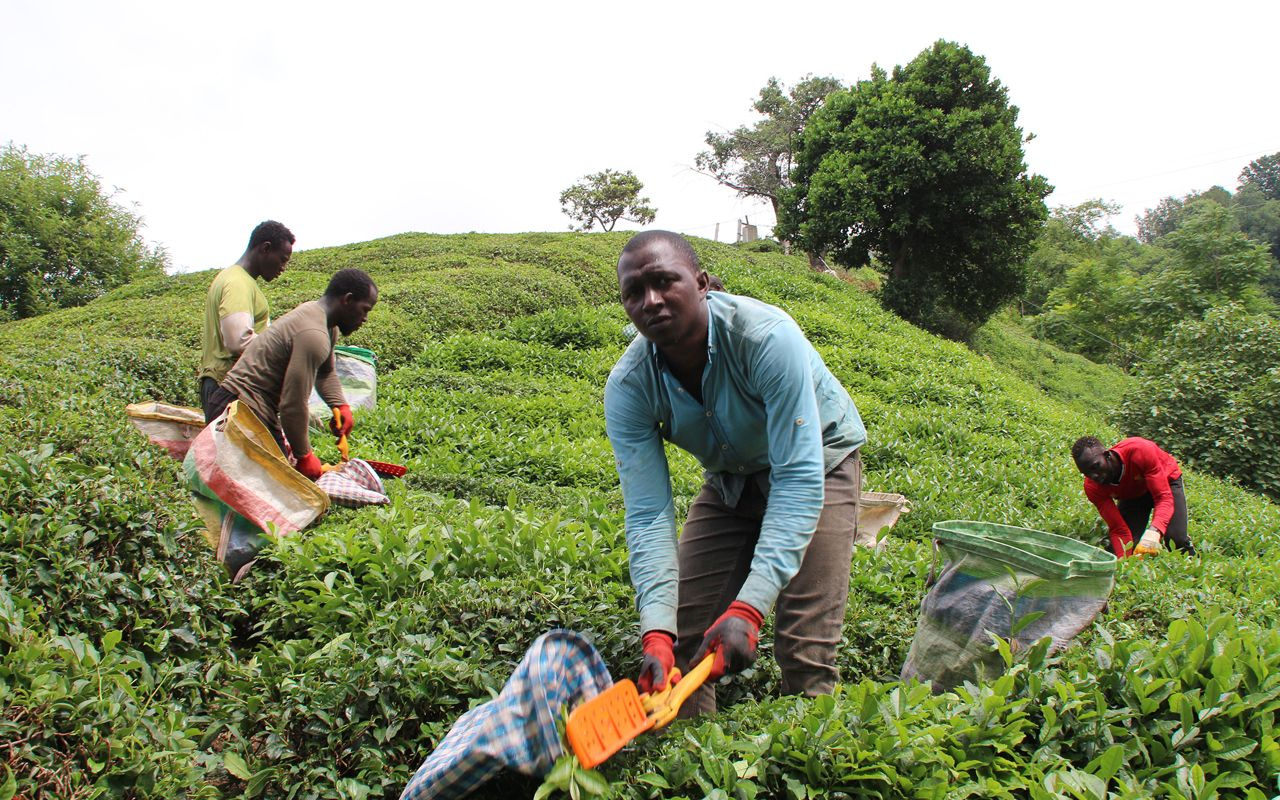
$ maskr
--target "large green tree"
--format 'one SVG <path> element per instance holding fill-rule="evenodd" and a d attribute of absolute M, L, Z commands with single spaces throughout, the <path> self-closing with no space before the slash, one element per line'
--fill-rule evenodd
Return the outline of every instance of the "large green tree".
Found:
<path fill-rule="evenodd" d="M 875 66 L 870 79 L 830 95 L 807 124 L 793 174 L 794 187 L 784 191 L 780 235 L 799 241 L 811 252 L 831 253 L 843 266 L 861 266 L 877 258 L 888 272 L 881 300 L 899 315 L 931 330 L 958 338 L 966 337 L 1005 302 L 1021 293 L 1025 282 L 1024 264 L 1048 211 L 1043 201 L 1052 188 L 1042 177 L 1028 173 L 1023 152 L 1024 137 L 1004 86 L 992 76 L 984 59 L 963 46 L 942 40 L 890 74 Z"/>
<path fill-rule="evenodd" d="M 597 224 L 603 231 L 611 231 L 620 219 L 647 225 L 656 218 L 656 210 L 648 205 L 650 199 L 639 196 L 644 184 L 630 171 L 618 171 L 607 169 L 601 172 L 588 175 L 561 193 L 560 198 L 563 213 L 570 217 L 578 226 L 570 225 L 571 230 L 589 231 Z"/>
<path fill-rule="evenodd" d="M 129 281 L 145 271 L 162 271 L 167 260 L 162 249 L 148 247 L 140 234 L 141 218 L 115 201 L 81 159 L 31 153 L 25 147 L 8 144 L 0 152 L 0 317 L 20 318 L 36 315 L 57 308 L 84 304 L 112 288 Z"/>
<path fill-rule="evenodd" d="M 1132 337 L 1137 323 L 1137 278 L 1131 270 L 1117 269 L 1104 257 L 1094 256 L 1072 263 L 1047 299 L 1048 310 L 1034 319 L 1035 330 L 1039 336 L 1096 361 L 1128 366 L 1139 355 L 1133 346 Z"/>
<path fill-rule="evenodd" d="M 749 126 L 743 125 L 727 133 L 707 132 L 706 142 L 710 149 L 696 155 L 696 165 L 698 170 L 737 192 L 740 197 L 755 197 L 769 200 L 777 215 L 781 191 L 788 186 L 795 151 L 799 146 L 805 125 L 829 94 L 842 88 L 843 84 L 835 78 L 808 75 L 788 90 L 776 77 L 770 78 L 751 107 L 764 118 Z"/>

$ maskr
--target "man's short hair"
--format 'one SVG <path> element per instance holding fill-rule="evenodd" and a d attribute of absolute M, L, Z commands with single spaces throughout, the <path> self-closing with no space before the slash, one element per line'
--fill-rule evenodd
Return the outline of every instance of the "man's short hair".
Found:
<path fill-rule="evenodd" d="M 1078 465 L 1085 451 L 1095 448 L 1106 449 L 1102 442 L 1097 437 L 1091 436 L 1083 436 L 1077 440 L 1073 445 L 1071 451 L 1073 459 Z"/>
<path fill-rule="evenodd" d="M 272 220 L 260 222 L 253 230 L 247 248 L 251 250 L 266 242 L 270 242 L 274 248 L 281 246 L 286 242 L 292 245 L 296 240 L 291 231 L 282 223 Z"/>
<path fill-rule="evenodd" d="M 324 297 L 340 298 L 349 293 L 359 300 L 367 299 L 378 288 L 370 276 L 362 270 L 354 268 L 347 268 L 339 271 L 333 275 L 324 293 Z"/>
<path fill-rule="evenodd" d="M 624 247 L 620 257 L 630 253 L 636 252 L 653 243 L 660 241 L 667 242 L 678 254 L 686 259 L 695 270 L 701 270 L 699 258 L 687 240 L 679 234 L 664 230 L 650 230 L 635 234 Z"/>

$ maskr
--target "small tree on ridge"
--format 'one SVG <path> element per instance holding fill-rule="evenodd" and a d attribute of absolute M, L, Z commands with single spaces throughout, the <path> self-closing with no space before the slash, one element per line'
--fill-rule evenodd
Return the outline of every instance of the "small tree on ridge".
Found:
<path fill-rule="evenodd" d="M 650 199 L 639 196 L 644 184 L 630 171 L 618 171 L 607 169 L 602 172 L 591 174 L 562 192 L 560 198 L 563 212 L 579 225 L 570 224 L 570 230 L 588 231 L 597 225 L 606 232 L 611 231 L 620 219 L 644 225 L 655 220 L 657 211 L 648 205 Z"/>

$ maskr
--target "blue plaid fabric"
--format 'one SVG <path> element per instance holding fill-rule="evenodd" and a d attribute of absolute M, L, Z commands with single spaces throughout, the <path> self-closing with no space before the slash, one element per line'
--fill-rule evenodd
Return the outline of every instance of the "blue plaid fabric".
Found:
<path fill-rule="evenodd" d="M 402 793 L 401 800 L 427 800 L 431 798 L 461 798 L 505 768 L 531 776 L 546 775 L 563 752 L 557 727 L 563 709 L 592 698 L 612 685 L 612 679 L 596 648 L 577 632 L 556 628 L 535 640 L 497 698 L 465 713 L 420 767 Z"/>

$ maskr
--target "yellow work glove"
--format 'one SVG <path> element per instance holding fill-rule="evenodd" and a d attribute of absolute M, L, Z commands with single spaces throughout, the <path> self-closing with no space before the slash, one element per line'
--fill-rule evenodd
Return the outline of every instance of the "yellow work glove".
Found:
<path fill-rule="evenodd" d="M 1156 554 L 1160 552 L 1161 548 L 1162 533 L 1156 528 L 1149 526 L 1144 532 L 1141 538 L 1134 548 L 1132 555 L 1141 555 Z"/>

